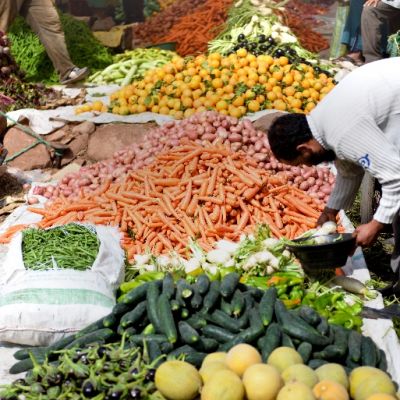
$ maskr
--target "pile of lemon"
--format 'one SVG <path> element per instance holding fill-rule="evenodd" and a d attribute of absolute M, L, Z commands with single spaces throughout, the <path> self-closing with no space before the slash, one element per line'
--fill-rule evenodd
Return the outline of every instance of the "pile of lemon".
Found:
<path fill-rule="evenodd" d="M 108 109 L 106 105 L 101 101 L 95 101 L 92 103 L 87 103 L 80 106 L 75 109 L 75 114 L 80 114 L 86 112 L 93 112 L 104 113 L 108 111 Z"/>
<path fill-rule="evenodd" d="M 333 78 L 306 64 L 290 64 L 287 57 L 272 58 L 268 55 L 253 56 L 243 48 L 225 58 L 217 53 L 185 59 L 177 57 L 163 67 L 151 70 L 146 73 L 143 80 L 135 82 L 112 94 L 110 110 L 115 114 L 124 115 L 151 112 L 172 116 L 176 119 L 186 118 L 198 112 L 209 110 L 216 110 L 223 114 L 239 118 L 248 113 L 266 109 L 303 113 L 309 113 L 316 105 L 335 85 Z"/>

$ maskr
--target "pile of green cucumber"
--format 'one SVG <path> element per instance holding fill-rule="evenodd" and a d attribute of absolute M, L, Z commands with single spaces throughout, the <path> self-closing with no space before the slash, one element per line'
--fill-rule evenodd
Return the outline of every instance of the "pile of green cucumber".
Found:
<path fill-rule="evenodd" d="M 275 287 L 263 290 L 247 286 L 239 282 L 239 275 L 231 272 L 220 281 L 210 281 L 207 275 L 200 275 L 192 285 L 182 278 L 176 282 L 170 274 L 163 279 L 146 283 L 128 292 L 114 308 L 111 314 L 94 323 L 76 334 L 63 339 L 47 348 L 25 349 L 16 353 L 15 357 L 20 361 L 12 367 L 10 372 L 17 373 L 32 368 L 29 352 L 37 359 L 42 360 L 58 356 L 54 353 L 62 348 L 83 347 L 93 343 L 107 343 L 118 340 L 124 334 L 130 345 L 144 347 L 149 354 L 151 360 L 156 360 L 163 354 L 168 359 L 183 357 L 195 366 L 200 366 L 202 361 L 207 354 L 216 351 L 227 351 L 238 343 L 248 343 L 258 348 L 265 362 L 275 348 L 282 346 L 294 347 L 302 356 L 305 364 L 315 369 L 328 362 L 335 362 L 344 365 L 348 371 L 362 365 L 377 367 L 385 371 L 387 367 L 385 353 L 377 347 L 371 338 L 339 326 L 331 325 L 311 308 L 303 306 L 295 310 L 288 310 L 278 298 Z"/>

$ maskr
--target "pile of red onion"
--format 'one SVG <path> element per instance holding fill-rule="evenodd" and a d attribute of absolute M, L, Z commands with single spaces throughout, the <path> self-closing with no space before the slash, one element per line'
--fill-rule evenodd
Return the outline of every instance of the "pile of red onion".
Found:
<path fill-rule="evenodd" d="M 253 159 L 257 159 L 259 167 L 267 169 L 274 173 L 284 174 L 290 183 L 306 191 L 312 196 L 321 201 L 326 201 L 331 191 L 334 177 L 328 168 L 314 167 L 293 167 L 280 163 L 272 156 L 266 134 L 260 130 L 256 130 L 250 120 L 246 119 L 241 120 L 212 111 L 207 111 L 184 120 L 167 122 L 162 126 L 149 132 L 143 140 L 115 153 L 113 158 L 83 167 L 78 172 L 69 174 L 63 178 L 57 186 L 38 187 L 34 188 L 34 194 L 44 196 L 50 199 L 63 195 L 67 197 L 78 198 L 80 191 L 87 193 L 98 189 L 107 179 L 120 180 L 130 171 L 139 169 L 151 163 L 158 154 L 179 145 L 181 139 L 186 138 L 203 145 L 218 140 L 228 145 L 235 151 L 243 151 Z"/>

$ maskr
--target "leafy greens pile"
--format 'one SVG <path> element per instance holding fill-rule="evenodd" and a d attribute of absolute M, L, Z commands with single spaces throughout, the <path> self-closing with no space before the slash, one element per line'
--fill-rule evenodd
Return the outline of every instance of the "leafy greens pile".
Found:
<path fill-rule="evenodd" d="M 26 73 L 26 80 L 47 83 L 55 83 L 59 81 L 58 76 L 46 52 L 37 35 L 32 31 L 23 18 L 18 17 L 11 26 L 9 33 L 12 43 L 11 51 L 20 68 Z M 92 72 L 103 69 L 113 62 L 111 52 L 105 47 L 95 38 L 87 25 L 83 22 L 77 20 L 71 16 L 64 14 L 60 14 L 61 23 L 65 34 L 67 47 L 72 60 L 74 64 L 80 67 L 89 67 Z"/>

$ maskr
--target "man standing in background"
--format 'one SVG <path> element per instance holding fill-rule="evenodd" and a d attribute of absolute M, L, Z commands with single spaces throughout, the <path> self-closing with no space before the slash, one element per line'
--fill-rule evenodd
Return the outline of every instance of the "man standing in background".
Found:
<path fill-rule="evenodd" d="M 66 45 L 65 38 L 57 11 L 52 0 L 0 0 L 0 31 L 7 32 L 14 19 L 20 14 L 25 19 L 32 29 L 39 37 L 46 50 L 47 53 L 59 75 L 61 84 L 67 84 L 79 81 L 85 78 L 89 73 L 88 68 L 79 68 L 74 65 L 71 60 Z"/>
<path fill-rule="evenodd" d="M 382 49 L 386 49 L 388 36 L 397 32 L 400 28 L 400 0 L 367 0 L 364 5 L 361 20 L 361 29 L 363 54 L 366 63 L 369 63 L 383 58 Z"/>

